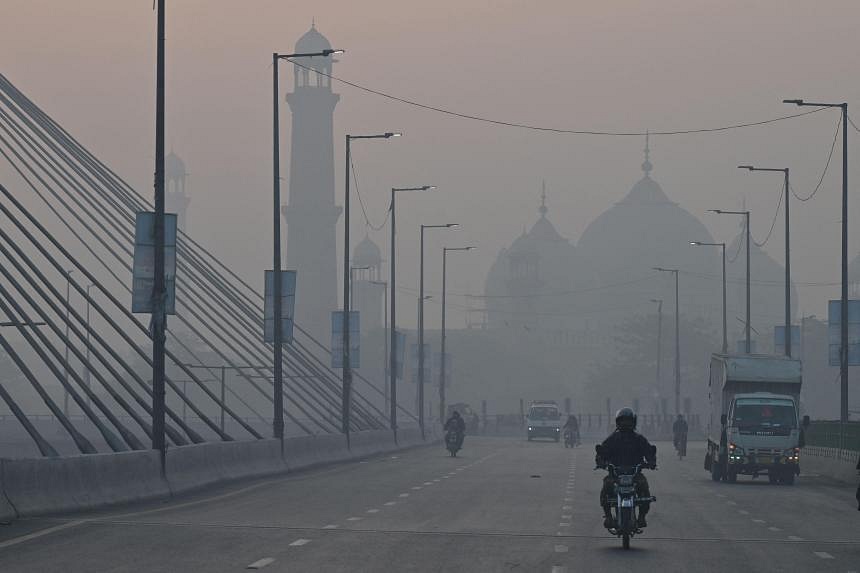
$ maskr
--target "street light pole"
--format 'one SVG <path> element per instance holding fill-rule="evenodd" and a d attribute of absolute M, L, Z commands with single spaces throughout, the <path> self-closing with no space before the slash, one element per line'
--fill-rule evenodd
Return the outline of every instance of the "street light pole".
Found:
<path fill-rule="evenodd" d="M 424 365 L 425 361 L 424 350 L 424 235 L 425 229 L 448 229 L 457 227 L 457 223 L 449 223 L 438 225 L 420 225 L 420 255 L 419 284 L 418 330 L 418 418 L 422 439 L 424 439 L 425 428 L 424 421 Z"/>
<path fill-rule="evenodd" d="M 672 269 L 657 267 L 653 269 L 662 272 L 669 272 L 674 273 L 675 283 L 675 362 L 674 366 L 675 374 L 675 410 L 676 414 L 681 414 L 680 393 L 680 345 L 679 322 L 679 269 Z"/>
<path fill-rule="evenodd" d="M 446 294 L 447 272 L 447 253 L 454 251 L 472 251 L 475 247 L 469 246 L 467 247 L 443 247 L 443 254 L 442 277 L 442 305 L 441 328 L 441 344 L 439 384 L 439 400 L 440 424 L 444 424 L 445 420 L 446 406 L 446 364 L 447 360 L 446 351 Z"/>
<path fill-rule="evenodd" d="M 791 325 L 791 298 L 790 287 L 791 283 L 790 258 L 790 168 L 761 168 L 748 165 L 742 165 L 737 167 L 751 171 L 783 172 L 784 180 L 785 227 L 785 293 L 784 297 L 785 307 L 785 322 L 784 353 L 786 357 L 791 357 L 792 340 Z"/>
<path fill-rule="evenodd" d="M 726 281 L 726 243 L 710 243 L 695 241 L 690 243 L 692 246 L 717 246 L 721 247 L 722 255 L 722 339 L 722 354 L 728 354 L 727 331 Z"/>
<path fill-rule="evenodd" d="M 658 305 L 658 328 L 657 345 L 656 368 L 656 385 L 655 389 L 659 394 L 661 387 L 661 359 L 662 351 L 661 353 L 662 341 L 662 315 L 663 299 L 652 299 L 650 300 Z"/>
<path fill-rule="evenodd" d="M 419 187 L 404 187 L 391 189 L 390 215 L 391 219 L 390 230 L 390 274 L 389 278 L 390 288 L 390 329 L 389 334 L 390 338 L 389 359 L 390 393 L 390 426 L 396 441 L 397 419 L 397 377 L 396 364 L 399 350 L 397 346 L 396 313 L 396 250 L 395 246 L 396 230 L 396 193 L 408 191 L 428 191 L 437 187 L 424 185 Z"/>
<path fill-rule="evenodd" d="M 848 127 L 848 103 L 822 103 L 806 102 L 800 98 L 793 100 L 783 100 L 784 103 L 791 103 L 801 106 L 826 107 L 837 107 L 841 109 L 842 117 L 842 153 L 843 157 L 842 172 L 843 177 L 842 192 L 841 277 L 840 338 L 840 368 L 841 388 L 840 415 L 841 429 L 840 448 L 843 444 L 845 424 L 849 421 L 848 398 L 848 141 L 847 137 Z"/>
<path fill-rule="evenodd" d="M 384 299 L 383 306 L 384 353 L 383 360 L 384 382 L 384 396 L 383 409 L 388 405 L 389 397 L 389 360 L 388 331 L 389 327 L 388 316 L 388 283 L 385 281 L 370 281 L 370 283 L 378 286 L 382 286 Z"/>
<path fill-rule="evenodd" d="M 746 309 L 745 332 L 745 354 L 751 354 L 751 300 L 750 277 L 750 245 L 751 241 L 750 230 L 750 210 L 739 211 L 711 210 L 709 211 L 718 214 L 726 214 L 743 215 L 745 219 L 746 262 Z"/>
<path fill-rule="evenodd" d="M 282 440 L 284 436 L 283 397 L 283 350 L 282 323 L 281 236 L 280 162 L 279 139 L 279 61 L 305 57 L 328 57 L 334 54 L 343 53 L 343 50 L 326 49 L 320 52 L 312 53 L 282 54 L 275 52 L 272 56 L 273 84 L 273 275 L 272 279 L 273 313 L 273 352 L 274 396 L 273 437 Z"/>
<path fill-rule="evenodd" d="M 350 254 L 350 191 L 351 141 L 361 139 L 388 139 L 392 137 L 399 137 L 401 133 L 387 132 L 383 134 L 367 135 L 345 135 L 345 184 L 344 207 L 344 236 L 343 269 L 343 325 L 342 342 L 343 346 L 342 359 L 342 432 L 347 436 L 347 442 L 349 446 L 349 429 L 351 405 L 351 385 L 352 381 L 350 349 L 350 283 L 351 283 L 349 258 Z"/>

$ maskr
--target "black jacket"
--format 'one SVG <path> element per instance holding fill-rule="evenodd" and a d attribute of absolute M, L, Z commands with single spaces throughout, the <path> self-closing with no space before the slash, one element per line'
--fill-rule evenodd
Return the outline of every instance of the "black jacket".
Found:
<path fill-rule="evenodd" d="M 456 418 L 452 416 L 452 417 L 447 420 L 444 428 L 446 431 L 450 430 L 454 430 L 460 433 L 465 433 L 466 427 L 464 419 L 462 417 Z"/>
<path fill-rule="evenodd" d="M 676 420 L 673 424 L 673 434 L 683 434 L 688 433 L 688 425 L 685 420 L 681 419 L 682 420 Z"/>
<path fill-rule="evenodd" d="M 632 430 L 615 430 L 602 444 L 597 447 L 597 461 L 599 466 L 609 462 L 614 465 L 627 467 L 643 463 L 656 464 L 656 447 L 652 446 L 645 437 Z"/>

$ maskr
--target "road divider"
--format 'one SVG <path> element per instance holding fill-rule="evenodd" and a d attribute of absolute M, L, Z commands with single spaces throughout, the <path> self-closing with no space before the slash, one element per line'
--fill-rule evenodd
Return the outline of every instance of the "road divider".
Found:
<path fill-rule="evenodd" d="M 438 432 L 429 431 L 423 441 L 418 429 L 403 429 L 398 431 L 397 444 L 390 430 L 374 430 L 351 433 L 349 448 L 345 437 L 341 434 L 288 438 L 282 442 L 274 439 L 206 443 L 169 448 L 166 455 L 165 476 L 161 474 L 158 452 L 153 450 L 37 459 L 0 459 L 0 523 L 7 523 L 18 517 L 75 512 L 128 503 L 167 498 L 206 487 L 246 478 L 261 477 L 297 471 L 334 463 L 365 458 L 427 444 L 438 442 Z"/>

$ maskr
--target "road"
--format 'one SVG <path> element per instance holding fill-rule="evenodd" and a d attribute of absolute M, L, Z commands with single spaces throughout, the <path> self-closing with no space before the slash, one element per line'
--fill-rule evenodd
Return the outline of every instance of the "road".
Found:
<path fill-rule="evenodd" d="M 738 484 L 713 483 L 702 468 L 703 446 L 691 443 L 689 458 L 681 462 L 669 455 L 671 444 L 659 444 L 660 468 L 648 474 L 656 501 L 645 534 L 634 538 L 631 551 L 621 549 L 619 540 L 605 533 L 597 500 L 602 472 L 593 471 L 593 449 L 587 445 L 570 451 L 555 443 L 506 438 L 469 438 L 459 458 L 449 458 L 440 447 L 428 447 L 287 476 L 236 484 L 180 499 L 89 514 L 25 520 L 0 528 L 0 572 L 241 572 L 253 564 L 265 573 L 285 572 L 442 571 L 500 572 L 645 571 L 860 571 L 860 515 L 853 504 L 853 489 L 814 475 L 802 475 L 795 487 L 768 485 L 766 479 L 739 478 Z"/>

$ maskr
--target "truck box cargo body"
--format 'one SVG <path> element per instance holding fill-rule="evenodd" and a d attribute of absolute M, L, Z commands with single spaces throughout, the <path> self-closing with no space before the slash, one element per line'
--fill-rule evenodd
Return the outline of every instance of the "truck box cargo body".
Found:
<path fill-rule="evenodd" d="M 708 448 L 704 468 L 710 471 L 714 480 L 735 481 L 738 474 L 767 475 L 772 483 L 792 483 L 799 472 L 799 449 L 801 445 L 801 430 L 799 416 L 799 400 L 802 383 L 801 361 L 779 356 L 755 355 L 728 355 L 714 354 L 711 359 L 710 378 L 710 413 L 708 423 Z"/>

